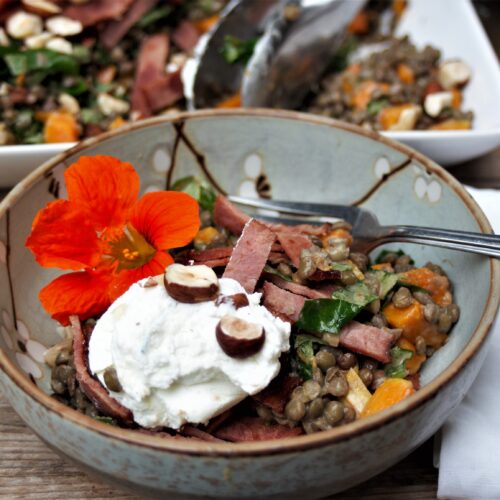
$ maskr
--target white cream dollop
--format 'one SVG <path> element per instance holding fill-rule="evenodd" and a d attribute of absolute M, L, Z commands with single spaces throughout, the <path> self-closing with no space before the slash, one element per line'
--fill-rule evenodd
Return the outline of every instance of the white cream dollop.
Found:
<path fill-rule="evenodd" d="M 89 370 L 104 383 L 103 374 L 108 367 L 114 366 L 123 391 L 110 393 L 116 400 L 132 411 L 136 422 L 145 427 L 164 426 L 177 429 L 186 423 L 207 423 L 210 419 L 236 404 L 249 395 L 255 394 L 264 389 L 279 372 L 281 353 L 289 349 L 290 325 L 271 314 L 260 302 L 261 293 L 247 294 L 250 305 L 237 309 L 230 303 L 217 304 L 213 301 L 191 304 L 177 302 L 167 294 L 164 286 L 144 287 L 145 279 L 131 286 L 129 290 L 114 302 L 96 324 L 89 343 Z M 221 317 L 230 314 L 263 327 L 266 335 L 264 345 L 258 353 L 244 359 L 232 358 L 225 354 L 217 342 L 215 329 Z M 223 278 L 218 281 L 223 296 L 246 292 L 236 280 Z"/>

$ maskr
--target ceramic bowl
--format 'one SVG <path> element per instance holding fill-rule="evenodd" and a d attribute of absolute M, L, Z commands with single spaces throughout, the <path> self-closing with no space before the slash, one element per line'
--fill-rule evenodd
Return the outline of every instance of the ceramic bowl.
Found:
<path fill-rule="evenodd" d="M 455 179 L 434 163 L 409 148 L 361 129 L 321 118 L 289 112 L 233 110 L 182 114 L 174 118 L 155 119 L 88 141 L 44 164 L 16 187 L 0 205 L 0 323 L 0 389 L 16 411 L 43 441 L 93 474 L 143 495 L 160 496 L 258 497 L 315 498 L 344 489 L 369 478 L 398 461 L 431 436 L 463 398 L 478 371 L 486 353 L 487 334 L 498 306 L 500 293 L 500 263 L 478 256 L 417 245 L 406 246 L 418 264 L 431 260 L 443 266 L 450 275 L 462 313 L 448 343 L 429 360 L 422 373 L 422 390 L 383 413 L 326 432 L 283 440 L 242 444 L 177 441 L 145 435 L 97 422 L 62 405 L 49 396 L 49 371 L 43 363 L 43 351 L 60 339 L 57 326 L 41 309 L 37 296 L 40 288 L 58 274 L 38 266 L 24 244 L 34 216 L 46 203 L 65 196 L 63 171 L 81 155 L 110 154 L 132 163 L 140 173 L 142 192 L 167 188 L 175 179 L 190 174 L 206 176 L 218 190 L 252 197 L 265 192 L 278 199 L 321 201 L 360 205 L 375 211 L 382 223 L 405 223 L 487 232 L 491 229 L 483 213 Z"/>

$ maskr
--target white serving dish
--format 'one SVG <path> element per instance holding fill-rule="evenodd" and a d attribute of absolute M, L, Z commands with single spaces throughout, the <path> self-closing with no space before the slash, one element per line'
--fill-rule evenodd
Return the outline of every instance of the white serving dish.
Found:
<path fill-rule="evenodd" d="M 384 132 L 383 135 L 404 143 L 420 151 L 442 165 L 449 166 L 469 160 L 487 153 L 500 146 L 500 68 L 497 57 L 470 0 L 410 0 L 408 8 L 397 29 L 397 35 L 410 34 L 411 40 L 419 47 L 431 44 L 441 50 L 443 59 L 461 58 L 471 66 L 473 75 L 471 80 L 464 90 L 463 109 L 473 110 L 475 115 L 473 130 L 447 131 L 428 131 Z"/>
<path fill-rule="evenodd" d="M 433 132 L 427 131 L 387 132 L 383 134 L 404 143 L 420 151 L 442 165 L 449 166 L 486 154 L 500 145 L 500 69 L 497 58 L 480 22 L 470 0 L 410 0 L 408 9 L 398 28 L 398 35 L 408 33 L 413 41 L 420 47 L 431 44 L 441 49 L 444 59 L 460 57 L 472 67 L 473 76 L 464 93 L 464 108 L 473 110 L 475 114 L 474 129 L 470 131 L 451 131 Z M 0 148 L 0 187 L 12 186 L 35 168 L 56 154 L 74 145 L 72 144 L 49 144 L 51 145 L 4 146 Z"/>

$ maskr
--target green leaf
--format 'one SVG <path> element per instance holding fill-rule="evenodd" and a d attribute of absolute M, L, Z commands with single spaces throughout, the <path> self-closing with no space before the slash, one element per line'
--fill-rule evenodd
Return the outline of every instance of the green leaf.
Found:
<path fill-rule="evenodd" d="M 118 425 L 116 420 L 111 417 L 105 416 L 97 416 L 93 418 L 97 421 L 111 425 L 116 426 Z"/>
<path fill-rule="evenodd" d="M 367 305 L 379 297 L 373 293 L 364 282 L 361 281 L 353 285 L 337 290 L 332 294 L 332 298 L 341 300 L 356 305 L 363 307 Z"/>
<path fill-rule="evenodd" d="M 172 190 L 184 192 L 192 196 L 199 204 L 201 208 L 210 212 L 213 212 L 215 201 L 217 195 L 211 186 L 205 181 L 197 177 L 191 176 L 187 176 L 176 181 L 172 187 Z"/>
<path fill-rule="evenodd" d="M 341 262 L 333 262 L 330 266 L 332 270 L 336 270 L 341 272 L 346 271 L 350 271 L 354 268 L 353 267 L 352 263 L 343 261 L 345 262 L 339 261 Z"/>
<path fill-rule="evenodd" d="M 413 352 L 410 350 L 403 349 L 397 346 L 396 346 L 391 349 L 391 363 L 385 366 L 384 370 L 387 377 L 394 378 L 405 378 L 408 374 L 408 370 L 406 369 L 405 362 L 413 357 Z"/>
<path fill-rule="evenodd" d="M 334 56 L 329 66 L 329 70 L 333 72 L 339 72 L 344 70 L 348 66 L 349 62 L 349 57 L 353 51 L 357 49 L 357 43 L 354 37 L 349 37 L 337 51 Z"/>
<path fill-rule="evenodd" d="M 72 55 L 79 62 L 83 64 L 89 63 L 91 60 L 91 52 L 90 48 L 83 45 L 77 44 L 73 46 Z"/>
<path fill-rule="evenodd" d="M 388 105 L 389 101 L 387 98 L 383 97 L 382 98 L 374 99 L 369 102 L 367 106 L 367 113 L 372 116 L 373 116 L 379 113 L 379 111 Z"/>
<path fill-rule="evenodd" d="M 165 5 L 167 6 L 162 6 L 151 10 L 144 15 L 136 24 L 139 28 L 145 28 L 150 25 L 158 21 L 167 17 L 171 14 L 173 10 L 171 6 Z"/>
<path fill-rule="evenodd" d="M 72 55 L 63 54 L 47 49 L 33 49 L 15 53 L 9 53 L 3 57 L 12 75 L 17 76 L 23 74 L 28 74 L 34 72 L 41 72 L 45 76 L 52 74 L 64 74 L 69 75 L 74 74 L 78 74 L 80 66 L 76 59 Z"/>
<path fill-rule="evenodd" d="M 98 110 L 90 108 L 83 108 L 80 112 L 80 117 L 83 123 L 86 124 L 97 124 L 101 122 L 103 118 L 103 116 Z"/>
<path fill-rule="evenodd" d="M 366 273 L 366 276 L 375 275 L 380 284 L 379 298 L 384 299 L 387 295 L 399 282 L 400 274 L 396 273 L 392 273 L 387 271 L 381 270 L 371 270 Z"/>
<path fill-rule="evenodd" d="M 300 329 L 312 333 L 322 334 L 323 333 L 338 333 L 343 326 L 357 315 L 364 307 L 343 300 L 335 299 L 315 299 L 313 300 L 306 300 L 296 325 Z"/>
<path fill-rule="evenodd" d="M 242 40 L 236 37 L 227 34 L 224 39 L 224 44 L 221 50 L 221 52 L 224 58 L 229 64 L 242 63 L 247 63 L 254 51 L 257 40 L 256 38 L 247 40 Z"/>
<path fill-rule="evenodd" d="M 77 79 L 76 77 L 74 84 L 70 86 L 64 87 L 64 91 L 69 94 L 73 96 L 78 96 L 82 94 L 88 90 L 88 84 L 83 78 L 79 77 Z"/>

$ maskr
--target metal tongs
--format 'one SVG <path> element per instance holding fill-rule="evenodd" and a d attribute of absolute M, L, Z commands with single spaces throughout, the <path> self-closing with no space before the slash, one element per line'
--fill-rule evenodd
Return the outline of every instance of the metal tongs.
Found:
<path fill-rule="evenodd" d="M 254 199 L 235 196 L 228 196 L 231 202 L 247 207 L 275 211 L 279 214 L 271 216 L 259 214 L 255 217 L 269 222 L 291 224 L 332 222 L 341 219 L 346 221 L 352 225 L 352 233 L 356 245 L 355 249 L 364 253 L 368 253 L 379 245 L 392 242 L 402 242 L 417 243 L 486 255 L 491 257 L 500 258 L 500 236 L 496 235 L 407 225 L 400 225 L 382 226 L 375 215 L 371 211 L 357 207 L 331 204 L 295 202 L 261 199 Z"/>
<path fill-rule="evenodd" d="M 232 0 L 222 13 L 220 21 L 209 34 L 197 53 L 192 85 L 192 92 L 188 92 L 188 103 L 191 108 L 214 107 L 226 98 L 241 92 L 242 105 L 246 107 L 270 107 L 293 108 L 299 105 L 311 87 L 325 71 L 333 56 L 344 41 L 348 25 L 365 4 L 367 0 Z M 233 36 L 243 40 L 258 38 L 254 52 L 247 65 L 226 63 L 221 54 L 226 36 Z"/>

